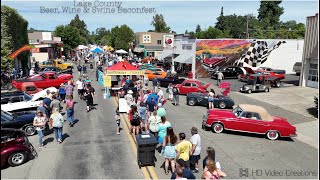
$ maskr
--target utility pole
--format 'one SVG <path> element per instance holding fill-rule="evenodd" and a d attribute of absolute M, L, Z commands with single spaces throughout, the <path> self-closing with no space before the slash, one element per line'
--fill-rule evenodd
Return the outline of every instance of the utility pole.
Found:
<path fill-rule="evenodd" d="M 248 29 L 249 25 L 249 15 L 247 15 L 247 19 L 246 28 L 246 34 L 248 40 L 249 38 L 249 27 Z"/>
<path fill-rule="evenodd" d="M 246 30 L 246 38 L 249 39 L 250 38 L 249 35 L 249 17 L 254 15 L 252 13 L 250 14 L 245 15 L 247 16 Z"/>

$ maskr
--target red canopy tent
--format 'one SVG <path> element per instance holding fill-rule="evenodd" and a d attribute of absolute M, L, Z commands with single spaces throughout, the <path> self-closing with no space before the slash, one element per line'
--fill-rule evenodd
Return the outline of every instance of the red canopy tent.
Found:
<path fill-rule="evenodd" d="M 128 62 L 126 61 L 122 61 L 120 62 L 119 62 L 116 64 L 110 67 L 106 68 L 107 72 L 109 70 L 124 71 L 135 71 L 140 70 Z"/>
<path fill-rule="evenodd" d="M 106 68 L 107 75 L 143 75 L 145 74 L 144 70 L 140 70 L 128 62 L 126 61 L 121 61 L 123 62 L 118 62 L 118 63 L 110 67 Z"/>

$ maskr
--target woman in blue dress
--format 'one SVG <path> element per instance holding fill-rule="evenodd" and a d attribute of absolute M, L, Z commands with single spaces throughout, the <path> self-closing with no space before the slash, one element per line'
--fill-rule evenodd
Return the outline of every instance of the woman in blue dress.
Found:
<path fill-rule="evenodd" d="M 167 119 L 165 118 L 167 117 L 163 116 L 161 117 L 161 121 L 158 125 L 158 143 L 161 144 L 163 143 L 163 141 L 167 134 L 167 129 L 168 127 L 172 127 L 170 122 L 165 120 Z"/>
<path fill-rule="evenodd" d="M 162 146 L 162 155 L 164 156 L 165 160 L 165 172 L 166 176 L 168 173 L 169 161 L 171 164 L 171 169 L 173 174 L 175 171 L 175 160 L 176 156 L 175 145 L 177 142 L 177 136 L 175 135 L 172 127 L 168 127 L 167 130 L 166 136 L 163 141 Z"/>

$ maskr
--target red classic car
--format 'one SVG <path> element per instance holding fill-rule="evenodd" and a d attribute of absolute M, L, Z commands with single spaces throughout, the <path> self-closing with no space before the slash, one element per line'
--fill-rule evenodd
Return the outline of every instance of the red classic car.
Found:
<path fill-rule="evenodd" d="M 67 82 L 73 78 L 73 76 L 69 74 L 62 74 L 58 76 L 57 75 L 55 72 L 45 72 L 43 73 L 34 75 L 30 77 L 24 79 L 18 80 L 13 80 L 12 83 L 12 87 L 13 85 L 16 89 L 21 90 L 22 86 L 22 83 L 27 82 L 33 82 L 36 86 L 38 88 L 42 88 L 44 89 L 50 87 L 54 87 L 58 88 L 62 83 L 66 83 Z"/>
<path fill-rule="evenodd" d="M 202 126 L 205 130 L 210 128 L 216 133 L 221 133 L 224 129 L 229 130 L 260 134 L 264 134 L 267 138 L 271 140 L 275 140 L 281 137 L 292 137 L 296 136 L 296 128 L 289 123 L 286 119 L 280 117 L 272 116 L 263 108 L 255 105 L 240 104 L 232 110 L 217 110 L 213 109 L 208 111 L 208 112 L 205 116 L 204 114 Z"/>
<path fill-rule="evenodd" d="M 243 68 L 246 70 L 246 74 L 241 74 L 238 76 L 238 80 L 248 82 L 246 81 L 253 80 L 254 78 L 254 74 L 263 74 L 265 79 L 272 79 L 271 84 L 275 87 L 280 87 L 281 85 L 281 80 L 284 79 L 285 79 L 285 70 L 275 70 L 270 68 L 262 67 L 261 67 L 256 70 L 252 70 L 251 68 L 245 67 Z"/>
<path fill-rule="evenodd" d="M 197 80 L 189 79 L 185 79 L 181 84 L 177 84 L 176 86 L 179 90 L 179 93 L 182 94 L 187 94 L 193 92 L 198 92 L 205 93 L 207 88 L 211 85 L 210 84 L 206 84 Z"/>

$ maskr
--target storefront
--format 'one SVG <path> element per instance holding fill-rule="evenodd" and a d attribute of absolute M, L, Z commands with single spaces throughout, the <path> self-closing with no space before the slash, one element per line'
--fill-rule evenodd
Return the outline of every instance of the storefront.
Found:
<path fill-rule="evenodd" d="M 314 15 L 316 16 L 311 16 L 307 17 L 306 29 L 305 36 L 305 41 L 302 62 L 303 60 L 300 78 L 300 86 L 307 87 L 318 88 L 318 82 L 319 78 L 318 77 L 319 65 L 318 60 L 319 62 L 318 53 L 318 14 Z"/>

